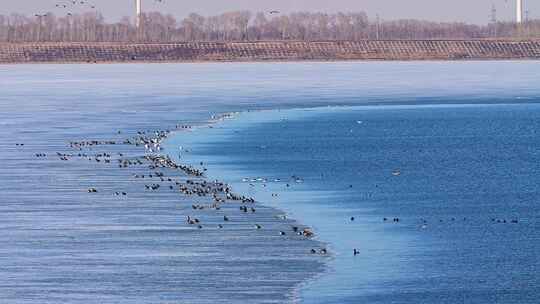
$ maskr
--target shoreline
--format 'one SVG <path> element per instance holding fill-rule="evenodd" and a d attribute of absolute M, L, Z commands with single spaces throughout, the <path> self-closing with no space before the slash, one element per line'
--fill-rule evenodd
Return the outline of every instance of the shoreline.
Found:
<path fill-rule="evenodd" d="M 183 64 L 187 65 L 194 64 L 240 64 L 283 63 L 281 64 L 308 63 L 320 64 L 329 63 L 401 63 L 446 63 L 453 62 L 457 63 L 474 62 L 539 62 L 540 58 L 488 58 L 484 59 L 480 58 L 473 58 L 471 59 L 384 59 L 310 59 L 292 59 L 248 60 L 219 60 L 212 61 L 208 60 L 188 61 L 177 61 L 173 60 L 167 61 L 106 61 L 102 62 L 66 61 L 54 62 L 56 61 L 40 62 L 38 61 L 28 62 L 6 63 L 0 62 L 0 66 L 43 65 L 118 65 L 153 64 L 157 65 L 164 64 Z"/>

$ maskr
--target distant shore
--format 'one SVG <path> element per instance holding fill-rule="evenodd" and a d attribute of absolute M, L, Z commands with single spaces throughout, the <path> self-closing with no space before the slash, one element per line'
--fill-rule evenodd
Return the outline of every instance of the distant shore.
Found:
<path fill-rule="evenodd" d="M 372 60 L 395 61 L 434 60 L 540 60 L 540 40 L 366 40 L 364 41 L 318 41 L 312 42 L 290 41 L 228 42 L 145 43 L 89 43 L 65 42 L 54 43 L 50 42 L 36 43 L 0 43 L 0 64 L 49 63 L 126 63 L 157 62 L 253 62 L 276 61 L 350 61 Z"/>

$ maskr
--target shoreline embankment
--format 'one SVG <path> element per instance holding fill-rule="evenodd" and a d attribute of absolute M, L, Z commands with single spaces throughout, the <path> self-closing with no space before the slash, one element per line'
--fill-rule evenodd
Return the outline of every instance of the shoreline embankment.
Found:
<path fill-rule="evenodd" d="M 73 42 L 9 43 L 0 43 L 0 64 L 43 63 L 116 63 L 139 62 L 249 62 L 272 61 L 335 61 L 358 60 L 410 61 L 417 60 L 540 60 L 540 40 L 366 40 L 364 41 L 323 41 L 309 42 L 287 41 L 235 42 L 196 42 L 174 43 L 80 43 Z"/>

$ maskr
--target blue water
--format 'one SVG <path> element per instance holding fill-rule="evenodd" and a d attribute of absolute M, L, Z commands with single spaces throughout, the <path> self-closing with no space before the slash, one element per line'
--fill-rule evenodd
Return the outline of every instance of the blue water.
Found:
<path fill-rule="evenodd" d="M 64 65 L 0 65 L 0 303 L 292 303 L 297 296 L 305 303 L 446 303 L 538 303 L 537 263 L 533 255 L 538 250 L 537 177 L 537 107 L 533 103 L 540 99 L 540 61 L 502 61 L 494 62 L 384 62 Z M 55 153 L 75 153 L 68 145 L 73 140 L 123 140 L 142 131 L 170 129 L 177 124 L 202 125 L 213 114 L 241 110 L 239 116 L 214 126 L 175 136 L 165 151 L 177 157 L 179 144 L 194 150 L 180 153 L 184 162 L 208 161 L 208 176 L 232 182 L 236 192 L 250 194 L 275 210 L 258 204 L 256 213 L 243 218 L 235 204 L 225 204 L 221 211 L 242 219 L 229 229 L 210 229 L 223 221 L 222 213 L 192 210 L 193 198 L 180 196 L 176 191 L 148 192 L 135 174 L 147 174 L 147 167 L 118 170 L 113 164 L 58 159 Z M 317 240 L 327 243 L 329 256 L 311 255 L 308 249 L 322 245 L 291 234 L 286 228 L 297 220 L 314 228 Z M 135 157 L 144 155 L 142 147 L 119 145 L 92 150 Z M 281 178 L 283 182 L 254 183 L 254 187 L 241 181 L 245 177 Z M 184 223 L 187 215 L 202 217 L 206 229 L 198 229 Z M 520 220 L 518 224 L 491 224 L 491 217 Z M 381 218 L 401 217 L 400 224 L 385 224 Z M 460 218 L 465 213 L 470 221 L 451 223 L 451 217 Z M 255 234 L 253 224 L 264 220 L 264 228 Z M 301 110 L 329 105 L 354 107 Z M 89 187 L 98 187 L 100 192 L 89 196 Z M 127 197 L 116 197 L 114 191 L 127 191 Z M 428 219 L 427 229 L 421 229 L 421 217 Z M 289 178 L 293 174 L 304 179 L 302 184 Z M 286 211 L 289 220 L 273 217 Z M 360 255 L 352 256 L 352 248 L 360 249 Z M 36 158 L 35 153 L 46 153 L 46 158 Z M 281 229 L 287 230 L 286 237 L 276 233 Z M 401 170 L 401 176 L 392 176 L 393 170 Z M 327 271 L 311 281 L 325 266 Z"/>
<path fill-rule="evenodd" d="M 536 253 L 540 250 L 540 104 L 494 104 L 457 105 L 438 105 L 351 107 L 242 113 L 209 129 L 196 130 L 192 135 L 181 134 L 169 142 L 170 149 L 184 148 L 177 156 L 193 164 L 203 161 L 211 176 L 225 179 L 239 189 L 283 210 L 315 228 L 319 239 L 328 243 L 333 258 L 326 273 L 299 290 L 303 303 L 538 303 L 540 292 L 539 260 Z M 353 256 L 353 248 L 361 250 L 359 255 Z"/>

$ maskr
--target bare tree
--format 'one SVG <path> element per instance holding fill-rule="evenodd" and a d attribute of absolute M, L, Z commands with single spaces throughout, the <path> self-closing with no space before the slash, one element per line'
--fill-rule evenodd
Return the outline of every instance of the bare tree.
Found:
<path fill-rule="evenodd" d="M 386 21 L 370 20 L 365 12 L 341 13 L 332 14 L 307 12 L 297 12 L 288 14 L 270 15 L 260 12 L 254 14 L 248 11 L 239 11 L 227 12 L 220 15 L 207 17 L 193 13 L 178 22 L 172 15 L 165 15 L 158 12 L 143 13 L 141 25 L 138 29 L 127 16 L 118 22 L 107 23 L 99 12 L 91 11 L 78 14 L 68 14 L 58 17 L 49 12 L 28 17 L 20 14 L 0 15 L 0 42 L 33 42 L 56 41 L 98 42 L 102 41 L 121 42 L 234 41 L 281 40 L 315 41 L 334 40 L 360 41 L 366 39 L 444 39 L 479 39 L 502 38 L 540 38 L 540 20 L 526 20 L 520 31 L 514 23 L 492 22 L 484 26 L 461 23 L 443 23 L 409 19 Z"/>

